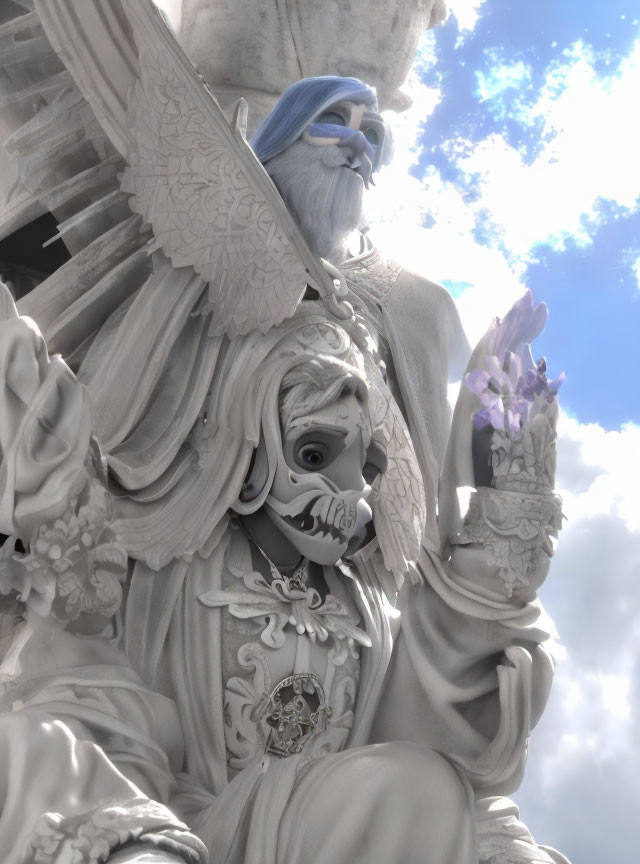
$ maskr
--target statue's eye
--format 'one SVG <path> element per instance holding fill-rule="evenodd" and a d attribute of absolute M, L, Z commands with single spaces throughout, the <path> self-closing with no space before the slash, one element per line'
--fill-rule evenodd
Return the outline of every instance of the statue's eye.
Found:
<path fill-rule="evenodd" d="M 372 128 L 366 128 L 362 130 L 365 138 L 373 148 L 374 150 L 378 147 L 379 141 L 379 136 L 376 130 Z"/>
<path fill-rule="evenodd" d="M 333 125 L 346 126 L 346 120 L 340 113 L 333 111 L 325 111 L 315 121 L 316 123 Z"/>
<path fill-rule="evenodd" d="M 328 450 L 326 446 L 319 442 L 308 442 L 299 447 L 296 453 L 296 461 L 299 465 L 307 470 L 318 470 L 326 464 L 328 457 Z"/>

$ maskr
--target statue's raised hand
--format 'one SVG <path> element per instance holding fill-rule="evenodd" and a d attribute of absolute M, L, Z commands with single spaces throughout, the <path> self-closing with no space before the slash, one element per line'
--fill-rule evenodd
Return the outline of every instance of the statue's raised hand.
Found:
<path fill-rule="evenodd" d="M 457 560 L 474 547 L 483 547 L 487 565 L 494 567 L 503 584 L 502 589 L 509 599 L 518 590 L 520 597 L 530 598 L 546 575 L 549 557 L 553 551 L 552 540 L 561 528 L 560 499 L 554 493 L 556 454 L 557 392 L 565 375 L 553 380 L 547 378 L 546 360 L 533 361 L 529 344 L 541 331 L 548 317 L 545 304 L 534 305 L 531 292 L 526 292 L 503 319 L 496 319 L 473 352 L 456 407 L 441 498 L 441 523 L 447 531 L 447 539 L 458 547 Z M 457 507 L 466 492 L 465 506 Z"/>

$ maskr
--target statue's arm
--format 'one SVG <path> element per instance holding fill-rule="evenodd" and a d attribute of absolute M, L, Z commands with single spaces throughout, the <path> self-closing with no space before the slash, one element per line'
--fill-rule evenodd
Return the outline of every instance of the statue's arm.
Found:
<path fill-rule="evenodd" d="M 559 500 L 554 494 L 556 405 L 543 399 L 527 416 L 519 435 L 489 435 L 490 448 L 474 448 L 471 424 L 475 410 L 483 407 L 475 392 L 469 390 L 459 399 L 441 486 L 440 525 L 446 524 L 446 541 L 441 555 L 426 546 L 399 596 L 401 624 L 376 728 L 377 738 L 409 738 L 439 749 L 459 764 L 481 795 L 505 794 L 518 787 L 524 766 L 528 736 L 544 709 L 552 677 L 553 661 L 546 644 L 552 630 L 536 596 L 548 572 L 553 539 L 561 520 Z M 472 358 L 473 364 L 486 354 L 501 353 L 538 331 L 543 317 L 526 296 L 502 322 L 497 322 Z M 447 484 L 457 493 L 455 502 L 441 495 Z M 493 456 L 489 471 L 482 471 L 487 454 Z M 463 518 L 454 514 L 459 501 Z"/>
<path fill-rule="evenodd" d="M 39 861 L 58 864 L 71 859 L 71 849 L 81 850 L 82 860 L 93 863 L 117 848 L 120 861 L 205 861 L 206 851 L 167 807 L 181 763 L 181 731 L 174 703 L 146 688 L 112 640 L 112 620 L 121 600 L 121 584 L 127 573 L 127 556 L 109 532 L 109 496 L 102 481 L 99 450 L 91 438 L 90 414 L 84 390 L 60 358 L 49 358 L 43 338 L 32 321 L 18 317 L 8 292 L 0 284 L 0 531 L 8 536 L 0 551 L 0 633 L 10 631 L 0 643 L 0 858 L 7 864 L 18 864 L 29 854 Z"/>
<path fill-rule="evenodd" d="M 486 590 L 471 591 L 460 582 L 470 584 L 481 567 L 490 583 L 492 578 L 500 585 L 498 572 L 491 573 L 481 546 L 474 549 L 457 572 L 449 561 L 446 565 L 425 549 L 410 581 L 405 582 L 396 603 L 401 615 L 401 622 L 374 727 L 373 741 L 409 740 L 440 751 L 461 767 L 480 796 L 506 795 L 518 788 L 524 770 L 528 738 L 547 702 L 553 671 L 553 660 L 545 644 L 551 632 L 539 602 L 522 601 L 516 596 L 488 601 Z"/>

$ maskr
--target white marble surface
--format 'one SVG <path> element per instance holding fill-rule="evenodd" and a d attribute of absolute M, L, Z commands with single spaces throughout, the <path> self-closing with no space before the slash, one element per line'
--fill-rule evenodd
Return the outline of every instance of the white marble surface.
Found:
<path fill-rule="evenodd" d="M 382 108 L 401 106 L 405 98 L 398 92 L 409 70 L 419 38 L 426 27 L 436 25 L 445 15 L 444 0 L 277 0 L 182 0 L 180 11 L 173 2 L 174 21 L 180 20 L 180 40 L 209 83 L 221 96 L 241 93 L 249 99 L 254 115 L 264 113 L 287 86 L 300 78 L 316 75 L 334 74 L 357 77 L 376 87 Z"/>

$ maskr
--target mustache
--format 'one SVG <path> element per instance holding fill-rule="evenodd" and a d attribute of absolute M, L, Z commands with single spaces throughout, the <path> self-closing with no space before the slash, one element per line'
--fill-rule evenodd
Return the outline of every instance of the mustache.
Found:
<path fill-rule="evenodd" d="M 310 512 L 313 507 L 319 502 L 338 500 L 346 507 L 357 504 L 358 500 L 368 497 L 366 489 L 362 491 L 354 490 L 341 491 L 336 493 L 328 492 L 321 492 L 316 489 L 310 489 L 296 496 L 289 503 L 279 502 L 270 495 L 266 498 L 269 504 L 275 512 L 282 516 L 294 516 L 301 515 L 306 511 Z"/>
<path fill-rule="evenodd" d="M 359 516 L 365 515 L 361 512 L 365 507 L 370 517 L 371 512 L 364 500 L 368 496 L 366 488 L 364 491 L 351 490 L 334 494 L 309 491 L 301 494 L 286 505 L 268 496 L 266 503 L 286 522 L 293 528 L 310 536 L 330 537 L 340 543 L 347 543 L 357 527 Z"/>
<path fill-rule="evenodd" d="M 368 189 L 370 185 L 375 185 L 372 178 L 373 163 L 367 154 L 363 153 L 350 158 L 347 154 L 344 149 L 337 145 L 328 145 L 317 149 L 324 151 L 319 161 L 329 169 L 334 170 L 340 167 L 348 168 L 361 177 L 365 188 Z"/>
<path fill-rule="evenodd" d="M 348 159 L 346 153 L 337 145 L 327 145 L 317 149 L 320 153 L 318 160 L 320 163 L 329 168 L 335 168 L 343 165 L 348 166 Z"/>

